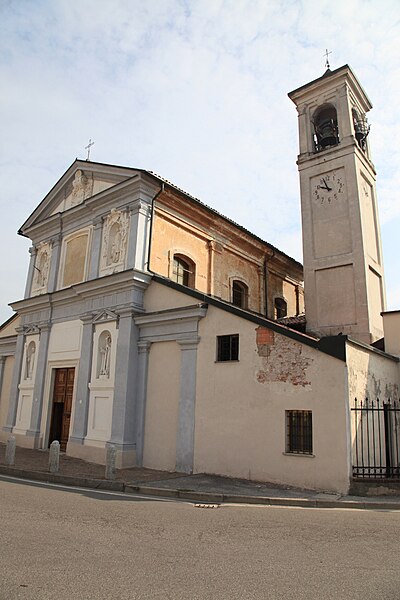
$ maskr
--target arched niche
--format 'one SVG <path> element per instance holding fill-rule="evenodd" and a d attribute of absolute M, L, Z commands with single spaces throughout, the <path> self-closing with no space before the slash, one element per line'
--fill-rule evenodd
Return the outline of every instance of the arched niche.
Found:
<path fill-rule="evenodd" d="M 108 330 L 104 330 L 100 335 L 98 339 L 97 364 L 96 374 L 97 378 L 104 379 L 109 379 L 110 377 L 111 354 L 112 344 L 112 338 L 111 334 Z"/>
<path fill-rule="evenodd" d="M 35 361 L 36 349 L 36 345 L 34 341 L 30 341 L 26 349 L 25 368 L 25 379 L 32 379 L 34 369 Z"/>
<path fill-rule="evenodd" d="M 336 108 L 331 104 L 326 104 L 316 109 L 312 118 L 312 122 L 314 127 L 313 142 L 315 151 L 319 152 L 336 145 L 339 143 L 339 132 Z"/>

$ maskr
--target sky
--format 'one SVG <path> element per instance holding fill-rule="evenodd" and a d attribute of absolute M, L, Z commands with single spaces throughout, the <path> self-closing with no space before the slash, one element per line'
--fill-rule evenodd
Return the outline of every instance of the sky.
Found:
<path fill-rule="evenodd" d="M 377 171 L 377 190 L 385 267 L 388 310 L 400 309 L 400 197 L 400 112 L 397 105 L 400 94 L 400 0 L 133 0 L 0 0 L 0 283 L 0 323 L 13 314 L 7 303 L 23 298 L 29 259 L 29 240 L 17 235 L 18 229 L 76 157 L 85 160 L 89 138 L 93 140 L 90 158 L 94 161 L 147 169 L 164 177 L 301 262 L 302 256 L 299 183 L 296 162 L 298 150 L 297 112 L 287 93 L 325 73 L 325 50 L 329 48 L 331 70 L 349 63 L 375 106 L 369 114 L 371 156 Z"/>

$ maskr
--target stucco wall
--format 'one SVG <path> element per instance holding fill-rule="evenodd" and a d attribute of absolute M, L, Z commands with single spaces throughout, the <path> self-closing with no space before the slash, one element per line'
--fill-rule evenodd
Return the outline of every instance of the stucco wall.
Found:
<path fill-rule="evenodd" d="M 163 276 L 173 278 L 173 255 L 178 254 L 186 256 L 196 264 L 196 273 L 194 287 L 200 291 L 219 297 L 228 302 L 232 301 L 232 280 L 238 280 L 248 286 L 248 309 L 265 314 L 264 262 L 268 253 L 272 268 L 276 270 L 275 274 L 270 273 L 268 296 L 270 306 L 269 314 L 273 315 L 272 309 L 275 296 L 284 297 L 288 304 L 288 315 L 296 315 L 296 289 L 294 282 L 299 275 L 299 268 L 291 259 L 282 256 L 277 260 L 262 242 L 242 233 L 232 224 L 228 224 L 205 211 L 195 210 L 187 204 L 183 204 L 175 197 L 164 194 L 156 208 L 151 247 L 151 269 Z M 301 297 L 299 313 L 305 308 Z"/>
<path fill-rule="evenodd" d="M 195 471 L 224 474 L 230 476 L 289 484 L 302 487 L 346 492 L 349 484 L 349 472 L 347 426 L 347 400 L 344 363 L 298 342 L 267 330 L 258 330 L 256 325 L 211 306 L 206 317 L 200 323 L 201 342 L 199 342 L 195 442 Z M 313 421 L 313 456 L 286 454 L 285 410 L 311 410 Z M 216 335 L 236 334 L 240 336 L 239 362 L 215 363 Z"/>
<path fill-rule="evenodd" d="M 176 342 L 160 342 L 151 344 L 149 360 L 149 372 L 145 418 L 145 427 L 143 461 L 144 467 L 174 471 L 176 462 L 176 446 L 178 415 L 180 371 L 180 348 Z"/>
<path fill-rule="evenodd" d="M 347 360 L 348 364 L 349 398 L 350 404 L 353 405 L 355 397 L 359 401 L 367 399 L 374 400 L 378 398 L 382 401 L 395 400 L 399 400 L 400 376 L 399 363 L 364 347 L 349 342 L 346 347 Z"/>
<path fill-rule="evenodd" d="M 7 416 L 9 404 L 9 398 L 10 394 L 13 370 L 14 362 L 14 356 L 8 356 L 5 360 L 2 385 L 0 391 L 0 441 L 6 441 L 10 434 L 1 430 L 6 423 Z"/>

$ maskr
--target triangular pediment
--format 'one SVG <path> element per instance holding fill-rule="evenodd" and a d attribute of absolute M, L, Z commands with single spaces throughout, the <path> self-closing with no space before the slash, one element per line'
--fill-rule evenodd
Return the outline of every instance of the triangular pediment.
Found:
<path fill-rule="evenodd" d="M 20 233 L 25 234 L 32 227 L 58 214 L 63 213 L 77 206 L 85 204 L 87 200 L 128 180 L 138 174 L 137 170 L 130 168 L 78 160 L 74 162 L 54 186 L 30 216 L 20 229 Z"/>
<path fill-rule="evenodd" d="M 96 314 L 93 319 L 93 324 L 103 323 L 106 322 L 115 321 L 119 319 L 118 315 L 112 311 L 107 309 L 104 309 Z"/>

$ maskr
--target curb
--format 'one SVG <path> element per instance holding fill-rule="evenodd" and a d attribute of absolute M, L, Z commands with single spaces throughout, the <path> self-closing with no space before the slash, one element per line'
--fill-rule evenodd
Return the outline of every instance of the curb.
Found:
<path fill-rule="evenodd" d="M 307 498 L 298 498 L 255 496 L 248 496 L 240 494 L 228 494 L 196 491 L 187 489 L 164 488 L 147 485 L 128 483 L 117 481 L 71 476 L 41 471 L 29 471 L 10 466 L 0 465 L 0 474 L 18 478 L 83 488 L 122 492 L 133 496 L 141 494 L 156 498 L 174 498 L 206 504 L 221 504 L 225 503 L 234 504 L 249 504 L 269 506 L 279 506 L 313 508 L 373 510 L 400 510 L 400 501 L 392 502 L 360 499 L 360 501 L 354 500 L 330 500 Z"/>

